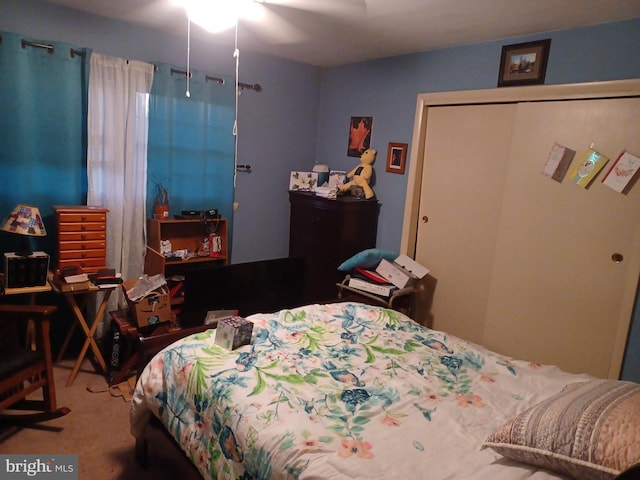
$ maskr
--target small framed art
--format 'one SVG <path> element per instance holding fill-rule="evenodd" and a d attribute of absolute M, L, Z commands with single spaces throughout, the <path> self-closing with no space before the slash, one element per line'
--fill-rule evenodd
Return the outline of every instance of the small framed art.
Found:
<path fill-rule="evenodd" d="M 387 158 L 386 171 L 391 173 L 404 174 L 408 144 L 404 143 L 389 143 L 388 148 L 388 154 Z"/>
<path fill-rule="evenodd" d="M 550 49 L 551 39 L 537 41 L 503 46 L 501 55 L 499 76 L 498 81 L 498 87 L 528 85 L 543 84 L 545 79 L 547 63 Z"/>
<path fill-rule="evenodd" d="M 373 122 L 373 117 L 359 116 L 351 117 L 348 138 L 348 147 L 347 156 L 352 157 L 360 157 L 362 153 L 370 147 Z"/>

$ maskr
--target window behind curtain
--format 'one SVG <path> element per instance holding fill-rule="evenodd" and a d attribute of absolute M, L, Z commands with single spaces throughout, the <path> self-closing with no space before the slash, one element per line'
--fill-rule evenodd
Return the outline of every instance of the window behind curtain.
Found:
<path fill-rule="evenodd" d="M 160 184 L 168 190 L 170 206 L 170 215 L 179 214 L 183 210 L 207 210 L 216 207 L 224 218 L 231 219 L 234 193 L 234 174 L 235 167 L 233 126 L 235 118 L 235 87 L 233 77 L 223 77 L 223 84 L 201 72 L 193 71 L 189 83 L 190 98 L 185 95 L 187 87 L 184 72 L 177 72 L 167 65 L 159 65 L 155 75 L 149 103 L 148 172 L 147 211 L 152 214 L 157 185 Z"/>

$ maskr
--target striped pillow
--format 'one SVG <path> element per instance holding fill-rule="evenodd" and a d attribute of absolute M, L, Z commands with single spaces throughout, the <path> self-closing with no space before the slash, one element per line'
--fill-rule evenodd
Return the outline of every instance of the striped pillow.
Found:
<path fill-rule="evenodd" d="M 483 447 L 489 447 L 507 458 L 558 472 L 580 480 L 612 479 L 630 466 L 640 462 L 640 383 L 609 380 L 594 380 L 569 384 L 559 393 L 516 416 L 497 430 L 483 443 Z"/>

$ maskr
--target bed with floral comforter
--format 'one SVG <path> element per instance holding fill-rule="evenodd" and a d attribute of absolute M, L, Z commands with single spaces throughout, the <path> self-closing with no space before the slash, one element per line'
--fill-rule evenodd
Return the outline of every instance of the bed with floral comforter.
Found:
<path fill-rule="evenodd" d="M 561 390 L 566 384 L 589 377 L 569 374 L 551 366 L 544 366 L 508 358 L 443 332 L 430 330 L 393 310 L 356 303 L 339 303 L 304 307 L 248 317 L 254 324 L 251 344 L 229 352 L 214 343 L 215 329 L 185 338 L 155 356 L 140 376 L 131 406 L 132 434 L 141 437 L 151 415 L 158 417 L 205 479 L 328 479 L 351 478 L 376 479 L 414 478 L 445 479 L 555 479 L 563 477 L 508 460 L 481 445 L 485 438 L 513 415 Z"/>

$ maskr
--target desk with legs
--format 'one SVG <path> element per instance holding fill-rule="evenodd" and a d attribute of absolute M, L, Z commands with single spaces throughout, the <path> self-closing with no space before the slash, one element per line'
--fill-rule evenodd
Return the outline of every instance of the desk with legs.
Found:
<path fill-rule="evenodd" d="M 74 323 L 68 332 L 58 355 L 57 361 L 60 361 L 71 339 L 77 325 L 81 327 L 85 336 L 85 341 L 79 354 L 65 386 L 71 386 L 90 347 L 98 363 L 104 374 L 107 372 L 106 364 L 101 352 L 94 338 L 95 332 L 105 313 L 109 298 L 116 286 L 111 286 L 107 288 L 92 287 L 86 290 L 72 291 L 66 292 L 60 291 L 54 284 L 54 290 L 65 297 L 74 314 Z M 97 298 L 100 292 L 104 293 L 97 309 L 95 316 L 89 324 L 81 307 L 85 307 L 88 299 L 92 297 Z M 79 305 L 76 299 L 77 295 L 82 297 L 81 305 Z"/>

